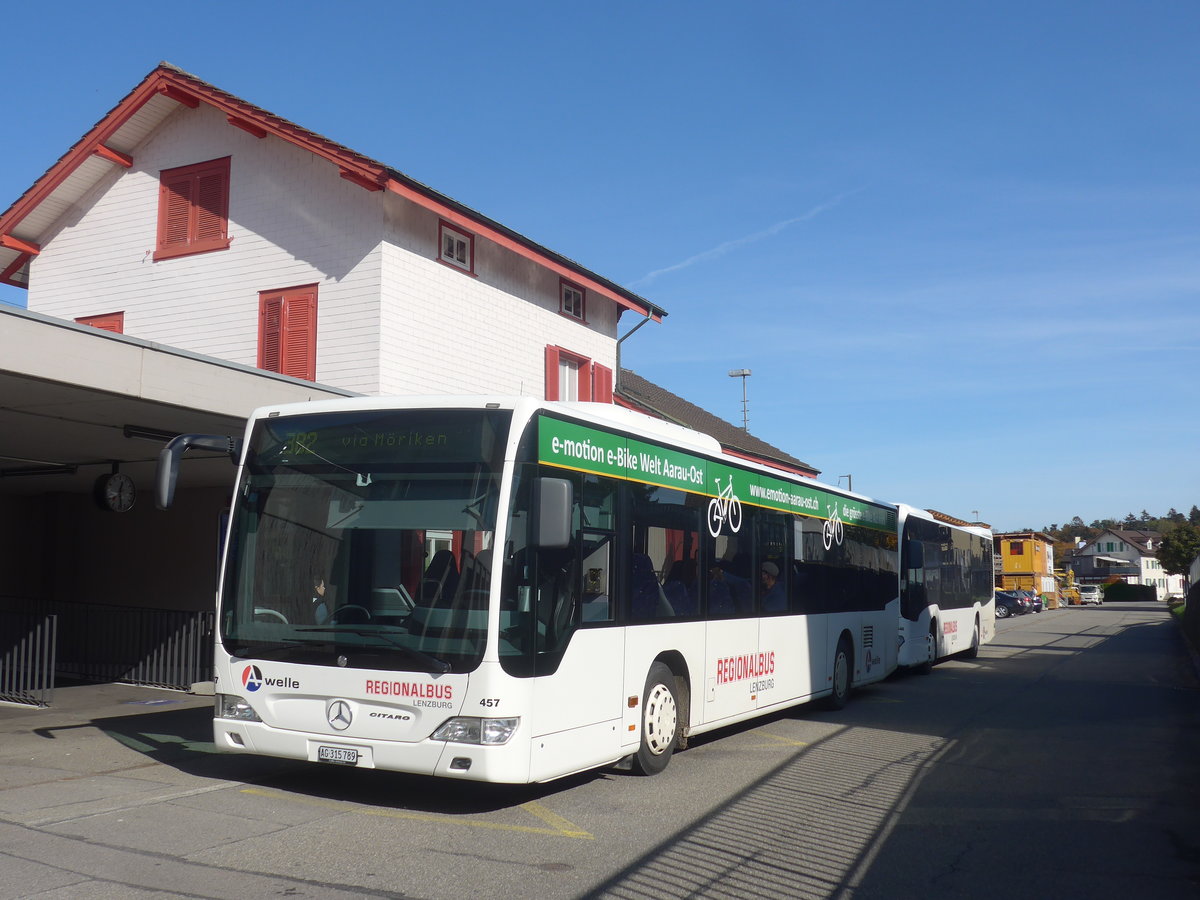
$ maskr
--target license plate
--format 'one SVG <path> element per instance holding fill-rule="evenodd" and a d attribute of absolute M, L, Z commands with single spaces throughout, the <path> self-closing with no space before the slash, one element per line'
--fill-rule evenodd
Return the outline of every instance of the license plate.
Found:
<path fill-rule="evenodd" d="M 319 746 L 317 750 L 317 761 L 349 765 L 356 765 L 359 758 L 359 750 L 352 748 L 329 746 Z"/>

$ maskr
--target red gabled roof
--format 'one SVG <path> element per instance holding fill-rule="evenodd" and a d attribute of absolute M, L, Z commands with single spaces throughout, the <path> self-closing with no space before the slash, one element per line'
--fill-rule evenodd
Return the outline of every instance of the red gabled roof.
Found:
<path fill-rule="evenodd" d="M 0 280 L 20 286 L 27 286 L 15 278 L 31 257 L 40 252 L 34 235 L 21 236 L 21 225 L 94 155 L 117 165 L 130 165 L 128 154 L 106 144 L 160 96 L 195 109 L 202 102 L 224 113 L 230 124 L 261 138 L 270 135 L 299 146 L 337 166 L 342 177 L 368 190 L 393 192 L 480 236 L 576 282 L 624 307 L 659 320 L 667 313 L 654 304 L 396 170 L 234 96 L 174 66 L 162 62 L 29 188 L 0 218 Z"/>

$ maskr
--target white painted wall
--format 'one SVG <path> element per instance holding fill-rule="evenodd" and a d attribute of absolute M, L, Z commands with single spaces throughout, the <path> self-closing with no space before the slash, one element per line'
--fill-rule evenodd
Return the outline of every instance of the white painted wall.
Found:
<path fill-rule="evenodd" d="M 381 393 L 485 393 L 545 396 L 544 351 L 552 343 L 611 367 L 615 361 L 616 308 L 612 302 L 588 294 L 588 324 L 559 315 L 559 276 L 482 238 L 476 237 L 474 276 L 438 261 L 438 216 L 398 198 L 389 199 L 389 239 L 384 253 L 380 372 Z"/>

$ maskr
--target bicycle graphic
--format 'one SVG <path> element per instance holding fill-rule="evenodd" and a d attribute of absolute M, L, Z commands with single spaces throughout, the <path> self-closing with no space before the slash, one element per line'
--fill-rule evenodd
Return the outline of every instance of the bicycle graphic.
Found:
<path fill-rule="evenodd" d="M 742 508 L 740 500 L 733 492 L 733 486 L 732 475 L 729 475 L 729 482 L 724 489 L 720 489 L 720 478 L 714 479 L 719 491 L 719 495 L 709 501 L 707 522 L 710 533 L 713 537 L 719 536 L 726 521 L 728 521 L 730 532 L 739 532 L 742 522 Z"/>
<path fill-rule="evenodd" d="M 844 524 L 838 513 L 837 501 L 827 505 L 831 516 L 822 524 L 822 537 L 825 550 L 830 550 L 835 543 L 841 545 L 844 538 Z"/>

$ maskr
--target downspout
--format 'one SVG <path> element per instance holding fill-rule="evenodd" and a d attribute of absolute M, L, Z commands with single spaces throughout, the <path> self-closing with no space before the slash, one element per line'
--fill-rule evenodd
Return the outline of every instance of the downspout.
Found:
<path fill-rule="evenodd" d="M 638 323 L 627 333 L 616 341 L 616 369 L 614 375 L 614 384 L 613 388 L 614 394 L 618 394 L 620 386 L 621 364 L 621 344 L 627 339 L 632 336 L 635 332 L 652 319 L 652 314 L 649 308 L 647 310 L 645 318 Z"/>

